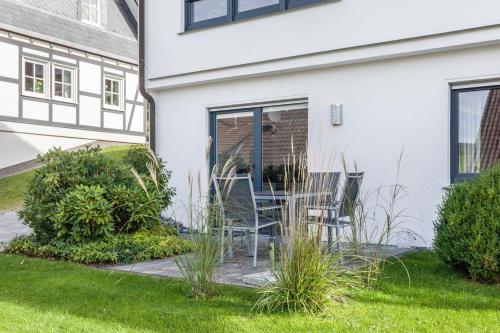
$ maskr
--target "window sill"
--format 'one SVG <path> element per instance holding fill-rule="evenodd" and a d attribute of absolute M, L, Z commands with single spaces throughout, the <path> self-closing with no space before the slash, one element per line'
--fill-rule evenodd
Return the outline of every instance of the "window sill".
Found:
<path fill-rule="evenodd" d="M 45 95 L 38 94 L 34 93 L 24 92 L 21 95 L 21 96 L 26 97 L 39 99 L 44 100 L 50 101 L 50 97 L 49 97 Z"/>
<path fill-rule="evenodd" d="M 78 102 L 74 100 L 67 100 L 59 98 L 52 97 L 52 101 L 59 103 L 63 103 L 67 104 L 78 105 Z"/>
<path fill-rule="evenodd" d="M 101 108 L 105 111 L 120 112 L 122 113 L 126 111 L 125 110 L 121 108 L 114 108 L 106 105 Z"/>

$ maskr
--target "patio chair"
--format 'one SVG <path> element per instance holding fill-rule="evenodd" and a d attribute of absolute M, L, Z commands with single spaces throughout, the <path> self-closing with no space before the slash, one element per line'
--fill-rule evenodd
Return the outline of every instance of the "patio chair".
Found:
<path fill-rule="evenodd" d="M 213 176 L 213 181 L 223 221 L 221 252 L 221 263 L 224 259 L 224 244 L 225 232 L 228 231 L 231 243 L 233 231 L 248 232 L 250 241 L 252 232 L 254 235 L 253 258 L 253 267 L 257 267 L 258 236 L 261 229 L 280 224 L 279 218 L 276 218 L 277 213 L 283 214 L 283 206 L 268 206 L 258 207 L 255 197 L 253 187 L 252 180 L 250 175 L 239 175 L 228 177 Z M 262 215 L 265 211 L 272 213 L 271 217 Z"/>
<path fill-rule="evenodd" d="M 357 173 L 348 173 L 346 179 L 342 196 L 340 202 L 335 200 L 335 196 L 333 196 L 328 200 L 327 205 L 310 206 L 311 210 L 318 212 L 320 214 L 312 214 L 306 223 L 315 224 L 328 228 L 328 244 L 331 248 L 332 242 L 331 228 L 335 228 L 337 243 L 337 248 L 340 249 L 340 244 L 338 241 L 340 233 L 340 230 L 349 225 L 352 222 L 348 219 L 352 215 L 356 206 L 362 181 L 364 176 L 364 172 Z M 322 220 L 322 218 L 326 212 L 327 218 Z M 321 218 L 318 220 L 318 216 Z"/>

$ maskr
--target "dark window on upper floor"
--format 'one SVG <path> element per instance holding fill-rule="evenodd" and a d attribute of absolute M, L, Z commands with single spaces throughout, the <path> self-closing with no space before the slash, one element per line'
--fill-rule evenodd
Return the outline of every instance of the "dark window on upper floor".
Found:
<path fill-rule="evenodd" d="M 451 132 L 451 181 L 454 183 L 469 179 L 474 177 L 483 170 L 500 161 L 500 86 L 488 87 L 464 89 L 452 89 Z"/>
<path fill-rule="evenodd" d="M 185 11 L 186 15 L 185 20 L 185 28 L 188 30 L 221 24 L 246 18 L 276 12 L 320 2 L 324 2 L 326 0 L 185 0 Z"/>

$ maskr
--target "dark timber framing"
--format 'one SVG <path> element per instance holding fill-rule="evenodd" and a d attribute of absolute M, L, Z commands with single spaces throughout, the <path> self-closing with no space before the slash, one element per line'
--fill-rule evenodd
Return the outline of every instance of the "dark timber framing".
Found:
<path fill-rule="evenodd" d="M 131 131 L 132 119 L 137 107 L 143 107 L 144 115 L 147 111 L 145 103 L 138 101 L 138 93 L 136 92 L 133 100 L 127 99 L 126 82 L 126 74 L 138 75 L 138 67 L 134 64 L 127 66 L 119 66 L 108 61 L 100 61 L 70 52 L 68 53 L 50 48 L 6 37 L 0 36 L 0 41 L 17 46 L 18 50 L 18 78 L 0 76 L 0 82 L 5 82 L 18 84 L 18 112 L 17 116 L 0 115 L 0 121 L 38 125 L 63 128 L 131 135 L 136 136 L 144 136 L 146 132 Z M 23 95 L 23 58 L 28 58 L 49 63 L 48 98 Z M 75 102 L 54 100 L 52 96 L 52 65 L 59 65 L 75 69 L 76 76 Z M 106 109 L 103 105 L 103 78 L 105 74 L 119 78 L 123 81 L 123 110 L 114 110 Z M 80 65 L 81 61 L 100 66 L 101 78 L 101 90 L 99 94 L 80 90 L 81 84 Z M 80 96 L 92 97 L 100 100 L 100 126 L 81 125 Z M 48 120 L 25 118 L 23 114 L 23 101 L 33 101 L 48 104 Z M 76 116 L 75 123 L 62 123 L 53 120 L 53 105 L 67 106 L 75 109 Z M 103 119 L 105 113 L 119 114 L 123 116 L 122 129 L 104 127 Z M 126 118 L 128 105 L 132 106 L 128 122 Z M 25 49 L 37 50 L 45 54 L 32 53 Z M 65 61 L 54 56 L 71 59 L 75 62 Z M 143 119 L 143 130 L 145 131 L 145 119 Z M 106 57 L 100 59 L 113 60 Z M 111 71 L 120 71 L 120 74 Z"/>
<path fill-rule="evenodd" d="M 451 104 L 450 125 L 450 169 L 451 183 L 457 183 L 475 178 L 478 174 L 469 173 L 465 174 L 459 172 L 459 128 L 460 124 L 459 113 L 459 94 L 465 92 L 488 90 L 496 89 L 500 89 L 500 85 L 486 85 L 478 87 L 455 89 L 451 86 Z"/>
<path fill-rule="evenodd" d="M 330 0 L 277 0 L 278 3 L 251 10 L 240 12 L 238 8 L 238 0 L 227 0 L 227 13 L 223 16 L 196 22 L 193 21 L 193 3 L 205 0 L 185 0 L 185 29 L 186 31 L 213 26 L 215 26 L 259 16 L 273 13 L 282 12 L 292 9 L 319 3 L 333 2 Z"/>

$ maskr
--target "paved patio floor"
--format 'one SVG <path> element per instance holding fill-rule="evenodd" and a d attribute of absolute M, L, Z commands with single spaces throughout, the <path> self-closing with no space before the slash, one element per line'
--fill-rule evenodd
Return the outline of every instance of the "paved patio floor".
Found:
<path fill-rule="evenodd" d="M 234 254 L 233 258 L 226 258 L 223 264 L 219 265 L 216 281 L 219 283 L 247 287 L 258 287 L 273 279 L 270 269 L 267 241 L 259 242 L 259 254 L 256 268 L 253 268 L 253 258 L 248 256 L 245 249 L 237 249 Z M 148 275 L 176 278 L 183 277 L 176 263 L 177 257 L 164 259 L 126 265 L 115 265 L 105 267 L 106 269 Z M 386 257 L 400 256 L 415 250 L 414 248 L 399 248 L 395 246 L 389 246 L 386 250 Z"/>
<path fill-rule="evenodd" d="M 0 251 L 2 250 L 4 245 L 17 236 L 24 235 L 28 235 L 31 233 L 31 229 L 22 223 L 22 222 L 18 217 L 16 212 L 5 212 L 0 214 Z"/>

